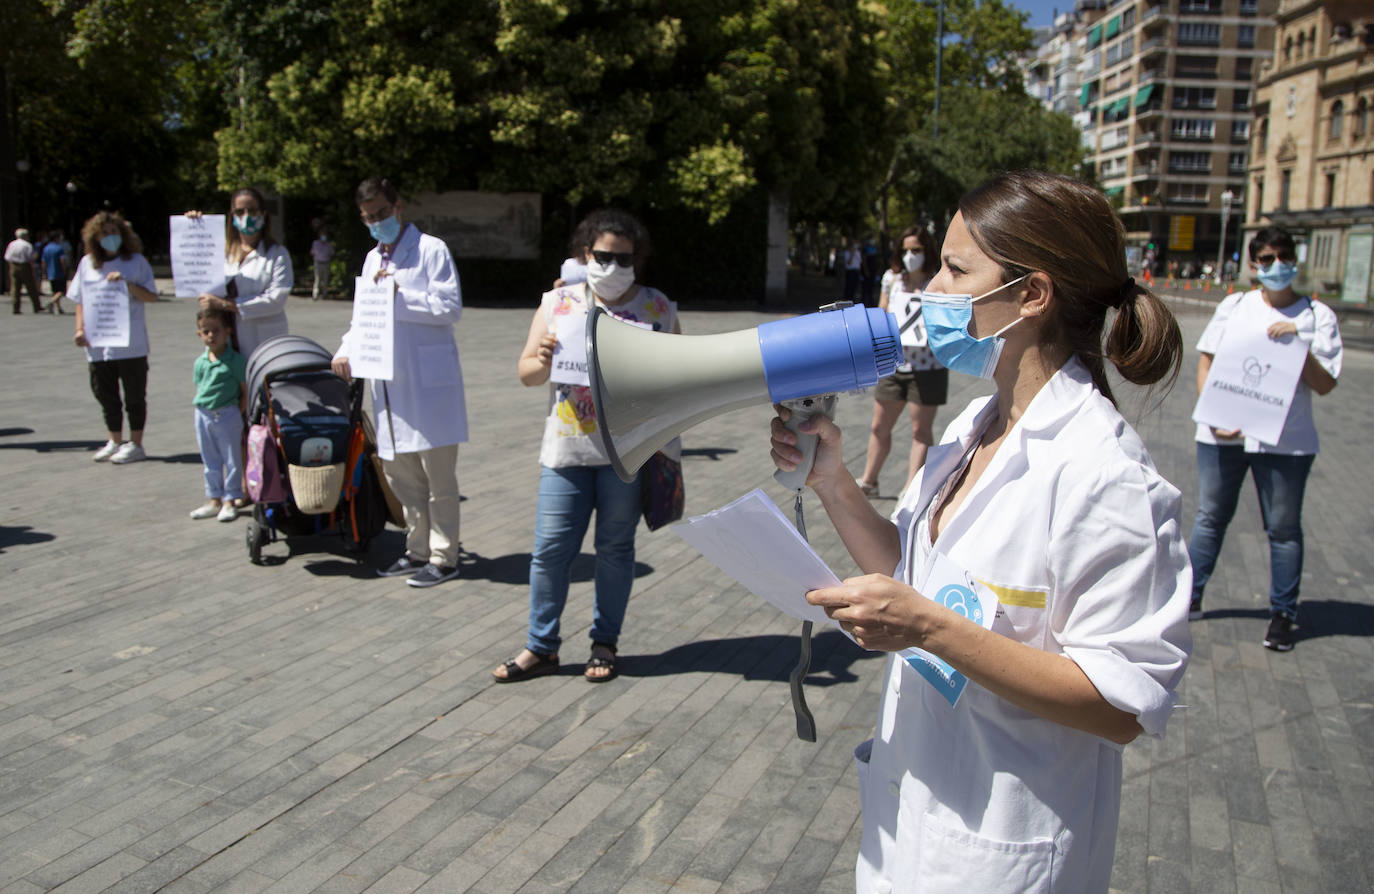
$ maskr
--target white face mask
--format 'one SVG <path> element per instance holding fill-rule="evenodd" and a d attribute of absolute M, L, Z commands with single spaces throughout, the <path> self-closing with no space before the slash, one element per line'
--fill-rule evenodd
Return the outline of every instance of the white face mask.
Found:
<path fill-rule="evenodd" d="M 902 258 L 904 268 L 908 272 L 916 272 L 922 269 L 924 262 L 924 256 L 923 252 L 915 251 L 907 251 Z"/>
<path fill-rule="evenodd" d="M 599 297 L 606 301 L 614 301 L 620 298 L 633 286 L 635 279 L 635 271 L 633 266 L 621 267 L 613 261 L 609 264 L 602 264 L 589 257 L 587 265 L 587 282 L 592 291 Z"/>

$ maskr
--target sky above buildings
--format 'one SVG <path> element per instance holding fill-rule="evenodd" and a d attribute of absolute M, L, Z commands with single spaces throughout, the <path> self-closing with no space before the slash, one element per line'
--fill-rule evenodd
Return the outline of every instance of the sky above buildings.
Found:
<path fill-rule="evenodd" d="M 1070 11 L 1073 4 L 1072 0 L 1010 0 L 1009 5 L 1014 8 L 1028 12 L 1030 16 L 1027 24 L 1032 27 L 1048 26 L 1053 24 L 1054 13 L 1056 8 L 1064 12 Z"/>

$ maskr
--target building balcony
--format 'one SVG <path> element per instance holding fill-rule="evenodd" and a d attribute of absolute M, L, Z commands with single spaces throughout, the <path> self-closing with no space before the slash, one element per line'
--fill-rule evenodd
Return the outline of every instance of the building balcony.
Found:
<path fill-rule="evenodd" d="M 1167 170 L 1172 174 L 1187 174 L 1210 175 L 1211 171 L 1211 164 L 1202 165 L 1170 163 Z"/>
<path fill-rule="evenodd" d="M 1163 5 L 1149 6 L 1140 17 L 1140 24 L 1143 26 L 1166 23 L 1165 17 L 1166 7 Z"/>
<path fill-rule="evenodd" d="M 1153 55 L 1167 52 L 1170 45 L 1166 34 L 1143 41 L 1137 53 L 1140 57 L 1144 58 Z"/>

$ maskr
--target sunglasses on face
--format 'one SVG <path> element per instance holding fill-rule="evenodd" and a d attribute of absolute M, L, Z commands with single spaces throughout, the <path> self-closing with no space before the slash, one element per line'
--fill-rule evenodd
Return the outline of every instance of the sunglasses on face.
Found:
<path fill-rule="evenodd" d="M 629 267 L 633 266 L 634 256 L 632 252 L 614 252 L 597 250 L 593 250 L 591 253 L 596 262 L 602 265 L 608 265 L 613 262 L 621 267 Z"/>
<path fill-rule="evenodd" d="M 1263 267 L 1267 267 L 1271 265 L 1277 260 L 1290 263 L 1295 259 L 1290 256 L 1282 256 L 1271 253 L 1258 255 L 1255 260 L 1258 265 Z"/>

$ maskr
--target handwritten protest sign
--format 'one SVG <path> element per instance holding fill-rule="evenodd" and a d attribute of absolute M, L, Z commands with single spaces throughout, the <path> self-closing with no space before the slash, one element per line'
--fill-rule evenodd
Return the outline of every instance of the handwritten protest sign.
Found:
<path fill-rule="evenodd" d="M 361 378 L 388 381 L 393 378 L 394 362 L 394 308 L 395 282 L 390 276 L 376 282 L 358 276 L 355 280 L 355 293 L 349 351 L 349 362 L 352 375 Z"/>
<path fill-rule="evenodd" d="M 225 233 L 225 215 L 203 215 L 197 220 L 181 215 L 172 215 L 170 219 L 170 237 L 171 261 L 176 297 L 193 297 L 212 291 L 224 283 Z"/>
<path fill-rule="evenodd" d="M 1259 316 L 1252 318 L 1234 317 L 1227 323 L 1193 413 L 1193 421 L 1225 430 L 1238 430 L 1264 444 L 1276 444 L 1281 435 L 1308 351 L 1307 343 L 1291 335 L 1278 340 L 1268 337 L 1267 328 L 1273 321 L 1272 317 Z"/>
<path fill-rule="evenodd" d="M 85 335 L 88 344 L 93 347 L 128 347 L 130 340 L 130 296 L 126 285 L 122 280 L 110 281 L 103 279 L 83 282 L 80 289 Z"/>

